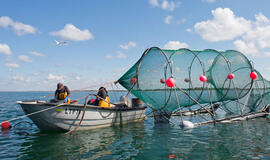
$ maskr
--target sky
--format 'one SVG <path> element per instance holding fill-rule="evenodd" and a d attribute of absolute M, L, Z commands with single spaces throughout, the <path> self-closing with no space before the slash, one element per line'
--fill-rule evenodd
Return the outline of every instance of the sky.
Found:
<path fill-rule="evenodd" d="M 0 91 L 42 91 L 55 90 L 57 82 L 62 82 L 72 90 L 90 87 L 118 80 L 141 56 L 146 49 L 154 46 L 169 49 L 188 48 L 198 50 L 208 49 L 223 50 L 235 49 L 243 53 L 253 62 L 255 67 L 266 79 L 270 79 L 270 0 L 264 0 L 156 0 L 82 0 L 78 1 L 72 0 L 48 0 L 44 1 L 28 0 L 23 1 L 17 0 L 1 0 L 0 5 Z M 55 40 L 68 43 L 64 45 L 56 45 Z"/>

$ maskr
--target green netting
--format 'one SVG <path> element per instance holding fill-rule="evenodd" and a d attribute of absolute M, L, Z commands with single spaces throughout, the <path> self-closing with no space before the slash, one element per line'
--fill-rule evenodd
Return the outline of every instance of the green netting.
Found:
<path fill-rule="evenodd" d="M 149 106 L 154 109 L 163 109 L 167 111 L 172 111 L 180 107 L 186 107 L 194 105 L 196 100 L 199 104 L 220 103 L 226 111 L 234 113 L 252 112 L 260 110 L 266 105 L 270 103 L 270 82 L 264 79 L 253 67 L 249 60 L 240 52 L 232 50 L 222 51 L 222 52 L 210 49 L 199 51 L 193 51 L 188 49 L 170 50 L 163 50 L 154 46 L 153 48 L 147 49 L 137 63 L 122 76 L 118 81 L 119 83 L 137 97 L 144 101 Z M 166 80 L 171 77 L 175 78 L 176 86 L 172 88 L 167 87 L 166 84 L 160 81 Z M 252 80 L 249 76 L 252 71 L 254 71 L 258 74 L 258 78 L 256 80 Z M 201 82 L 199 77 L 204 74 L 207 78 L 207 82 Z M 232 73 L 236 76 L 231 80 L 226 77 L 231 73 Z M 187 91 L 188 95 L 183 93 Z M 190 98 L 191 96 L 195 101 Z"/>

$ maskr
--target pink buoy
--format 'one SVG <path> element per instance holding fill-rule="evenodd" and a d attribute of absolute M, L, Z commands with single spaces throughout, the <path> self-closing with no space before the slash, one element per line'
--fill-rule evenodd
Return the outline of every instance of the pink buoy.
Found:
<path fill-rule="evenodd" d="M 138 78 L 134 77 L 130 79 L 130 83 L 133 85 L 137 83 L 137 79 Z"/>
<path fill-rule="evenodd" d="M 160 79 L 160 83 L 164 84 L 166 82 L 165 79 Z"/>
<path fill-rule="evenodd" d="M 255 73 L 254 71 L 250 73 L 250 78 L 254 80 L 257 79 L 258 76 L 256 72 Z"/>
<path fill-rule="evenodd" d="M 207 81 L 207 77 L 205 75 L 201 75 L 200 77 L 200 81 L 205 82 Z"/>
<path fill-rule="evenodd" d="M 228 74 L 227 78 L 229 79 L 233 79 L 234 78 L 234 74 L 233 73 L 229 73 L 231 74 Z"/>
<path fill-rule="evenodd" d="M 190 83 L 190 79 L 186 78 L 183 80 L 188 83 L 189 81 Z"/>
<path fill-rule="evenodd" d="M 166 85 L 171 88 L 175 86 L 175 80 L 172 78 L 168 78 L 166 82 Z"/>
<path fill-rule="evenodd" d="M 11 128 L 11 126 L 9 122 L 7 121 L 3 121 L 1 124 L 1 126 L 2 130 L 6 130 Z"/>

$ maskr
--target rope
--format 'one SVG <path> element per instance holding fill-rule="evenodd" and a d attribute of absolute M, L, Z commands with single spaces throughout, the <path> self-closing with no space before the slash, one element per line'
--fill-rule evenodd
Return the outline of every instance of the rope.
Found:
<path fill-rule="evenodd" d="M 50 97 L 55 95 L 53 94 L 49 94 L 51 95 L 46 95 L 39 98 L 39 99 L 44 98 Z"/>
<path fill-rule="evenodd" d="M 88 97 L 92 95 L 93 94 L 90 94 L 86 96 L 85 99 L 84 108 L 82 116 L 79 123 L 77 125 L 74 129 L 66 133 L 67 134 L 71 134 L 77 130 L 81 124 L 85 114 L 86 110 L 87 101 Z"/>
<path fill-rule="evenodd" d="M 92 95 L 94 95 L 99 98 L 103 100 L 108 103 L 113 104 L 115 104 L 107 101 L 105 101 L 107 100 L 95 94 L 87 94 L 89 95 L 85 96 L 85 100 L 83 113 L 79 123 L 77 125 L 74 129 L 66 133 L 66 134 L 70 134 L 70 135 L 77 130 L 80 126 L 82 122 L 86 111 L 87 101 L 88 97 Z"/>
<path fill-rule="evenodd" d="M 177 94 L 175 86 L 174 89 L 177 102 L 178 107 L 181 108 L 179 101 L 178 95 Z M 180 115 L 182 123 L 183 126 L 183 118 L 182 113 L 180 108 Z"/>
<path fill-rule="evenodd" d="M 175 123 L 170 120 L 170 119 L 163 115 L 162 115 L 164 118 L 168 120 L 168 122 L 172 123 L 174 127 L 176 124 Z M 183 121 L 182 119 L 182 123 L 183 125 Z"/>
<path fill-rule="evenodd" d="M 262 103 L 262 104 L 264 107 L 262 108 L 265 108 L 266 104 L 265 106 L 263 95 L 261 92 L 261 89 L 259 89 L 259 86 L 256 80 L 255 84 L 256 82 L 256 87 L 258 88 L 260 95 L 261 98 L 260 99 Z"/>
<path fill-rule="evenodd" d="M 118 97 L 121 97 L 119 96 L 118 96 L 116 92 L 115 91 L 114 84 L 111 84 L 111 89 L 112 87 L 113 92 L 110 93 L 112 93 L 112 97 L 113 95 L 115 99 Z"/>
<path fill-rule="evenodd" d="M 41 112 L 56 108 L 63 105 L 67 104 L 69 103 L 64 103 L 60 104 L 56 106 L 51 107 L 38 111 L 32 113 L 17 117 L 18 118 L 15 118 L 8 120 L 9 122 L 23 118 L 29 116 L 39 113 L 41 113 Z"/>
<path fill-rule="evenodd" d="M 81 91 L 85 90 L 85 92 L 87 88 L 88 89 L 100 86 L 106 86 L 110 84 L 112 85 L 117 83 L 117 81 L 111 81 L 113 82 L 109 82 L 101 84 L 94 85 L 82 88 L 71 90 L 69 91 L 72 92 Z M 50 95 L 46 95 L 38 98 L 38 99 L 50 97 L 55 95 L 53 94 L 48 94 Z"/>
<path fill-rule="evenodd" d="M 211 107 L 213 112 L 213 116 L 212 117 L 215 125 L 215 119 L 216 121 L 215 114 L 215 110 L 214 110 L 212 101 L 211 94 L 209 88 L 209 84 L 211 83 L 207 83 L 206 87 L 208 92 L 208 95 Z"/>
<path fill-rule="evenodd" d="M 102 86 L 106 86 L 111 84 L 115 84 L 116 81 L 111 81 L 113 82 L 108 82 L 101 84 L 94 85 L 86 87 L 73 90 L 70 91 L 72 92 L 85 90 L 91 88 Z"/>
<path fill-rule="evenodd" d="M 234 80 L 233 79 L 231 80 L 233 85 L 234 89 L 237 99 L 238 104 L 237 102 L 238 105 L 237 105 L 240 112 L 241 112 L 241 107 L 239 101 L 240 103 L 239 96 L 238 92 L 235 86 Z"/>
<path fill-rule="evenodd" d="M 206 111 L 212 116 L 214 115 L 209 111 L 209 110 L 204 107 L 197 101 L 184 90 L 178 87 L 177 88 L 186 95 L 194 102 Z"/>
<path fill-rule="evenodd" d="M 17 128 L 15 127 L 23 123 L 27 123 L 28 124 L 32 127 L 33 123 L 26 121 L 21 121 L 17 123 L 12 127 L 15 129 L 20 129 L 22 128 Z"/>
<path fill-rule="evenodd" d="M 252 93 L 254 83 L 255 83 L 253 79 L 252 83 L 253 82 L 251 85 L 251 88 L 248 93 L 246 100 L 242 109 L 241 110 L 241 115 L 243 115 L 244 110 L 247 105 L 248 101 L 250 97 L 251 91 Z"/>

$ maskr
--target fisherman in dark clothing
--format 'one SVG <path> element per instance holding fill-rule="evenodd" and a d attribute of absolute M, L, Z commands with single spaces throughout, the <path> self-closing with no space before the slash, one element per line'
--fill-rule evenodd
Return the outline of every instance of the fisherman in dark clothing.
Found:
<path fill-rule="evenodd" d="M 70 92 L 67 86 L 65 86 L 61 83 L 58 83 L 57 86 L 57 88 L 55 92 L 55 99 L 56 101 L 63 100 L 64 100 L 64 103 L 70 103 Z"/>
<path fill-rule="evenodd" d="M 106 107 L 110 107 L 109 103 L 108 90 L 107 92 L 106 88 L 102 87 L 100 87 L 97 94 L 96 98 L 94 102 L 91 101 L 93 100 L 89 100 L 88 103 L 89 104 L 93 105 Z M 101 103 L 102 102 L 104 103 Z"/>
<path fill-rule="evenodd" d="M 108 97 L 108 93 L 106 89 L 107 88 L 101 87 L 100 87 L 98 92 L 97 95 L 98 95 L 96 101 L 95 100 L 95 105 L 98 105 L 99 103 L 99 101 L 106 99 L 107 95 Z"/>

